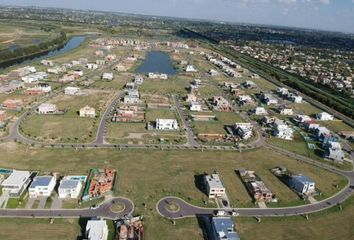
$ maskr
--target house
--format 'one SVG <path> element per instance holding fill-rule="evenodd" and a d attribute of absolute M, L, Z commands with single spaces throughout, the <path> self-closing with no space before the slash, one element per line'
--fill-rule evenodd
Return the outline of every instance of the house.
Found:
<path fill-rule="evenodd" d="M 116 55 L 114 54 L 108 54 L 105 58 L 105 60 L 110 62 L 115 60 L 116 59 Z"/>
<path fill-rule="evenodd" d="M 87 240 L 107 240 L 108 238 L 108 228 L 107 224 L 105 220 L 90 220 L 87 222 L 86 229 L 86 236 Z"/>
<path fill-rule="evenodd" d="M 268 113 L 264 107 L 256 107 L 254 111 L 255 115 L 268 115 Z"/>
<path fill-rule="evenodd" d="M 289 92 L 290 91 L 286 88 L 280 87 L 276 89 L 278 90 L 277 91 L 278 95 L 282 96 L 285 97 L 283 96 L 288 96 Z"/>
<path fill-rule="evenodd" d="M 178 124 L 176 119 L 156 119 L 156 129 L 159 130 L 177 130 L 178 128 Z"/>
<path fill-rule="evenodd" d="M 301 103 L 303 99 L 302 97 L 297 95 L 292 94 L 291 93 L 288 97 L 290 101 L 291 101 L 295 103 Z"/>
<path fill-rule="evenodd" d="M 197 96 L 195 94 L 191 93 L 192 94 L 188 94 L 186 98 L 186 102 L 191 103 L 193 102 L 197 102 Z"/>
<path fill-rule="evenodd" d="M 65 95 L 79 95 L 81 92 L 80 88 L 76 87 L 74 87 L 68 86 L 70 87 L 66 87 L 64 91 Z"/>
<path fill-rule="evenodd" d="M 72 74 L 78 77 L 82 77 L 84 74 L 84 72 L 82 70 L 78 69 L 71 71 Z"/>
<path fill-rule="evenodd" d="M 344 153 L 341 147 L 340 143 L 336 142 L 328 142 L 325 146 L 325 150 L 324 157 L 338 162 L 343 162 L 344 158 Z"/>
<path fill-rule="evenodd" d="M 214 96 L 212 100 L 213 107 L 215 110 L 222 111 L 231 111 L 232 109 L 231 105 L 230 104 L 224 97 L 220 96 Z"/>
<path fill-rule="evenodd" d="M 292 175 L 290 178 L 289 182 L 289 186 L 297 192 L 301 194 L 309 194 L 315 192 L 315 182 L 306 176 L 302 175 Z"/>
<path fill-rule="evenodd" d="M 67 179 L 63 179 L 60 183 L 60 185 L 58 189 L 59 198 L 78 198 L 80 194 L 82 187 L 82 182 L 79 180 Z"/>
<path fill-rule="evenodd" d="M 273 130 L 272 131 L 273 135 L 279 138 L 287 140 L 293 140 L 293 132 L 292 128 L 285 124 L 286 123 L 280 122 L 275 122 L 273 126 Z"/>
<path fill-rule="evenodd" d="M 104 74 L 103 72 L 102 79 L 105 80 L 109 80 L 109 81 L 113 80 L 113 73 L 111 72 L 105 72 Z"/>
<path fill-rule="evenodd" d="M 212 217 L 211 221 L 212 229 L 212 240 L 240 240 L 240 236 L 239 235 L 235 230 L 235 226 L 231 217 L 222 217 L 218 216 L 220 217 Z"/>
<path fill-rule="evenodd" d="M 190 105 L 190 110 L 193 111 L 202 111 L 202 105 L 200 103 L 196 102 L 191 102 Z"/>
<path fill-rule="evenodd" d="M 319 127 L 313 129 L 313 131 L 315 135 L 318 140 L 320 139 L 322 135 L 328 135 L 330 134 L 330 130 L 327 128 L 323 126 L 319 126 Z"/>
<path fill-rule="evenodd" d="M 313 120 L 308 120 L 310 121 L 305 121 L 304 124 L 305 129 L 310 132 L 314 132 L 316 129 L 320 127 L 320 124 L 317 123 Z"/>
<path fill-rule="evenodd" d="M 236 133 L 241 139 L 245 140 L 249 139 L 252 135 L 252 124 L 250 123 L 235 123 L 235 124 L 234 128 Z"/>
<path fill-rule="evenodd" d="M 53 61 L 49 60 L 41 60 L 41 64 L 45 66 L 53 66 L 54 65 Z"/>
<path fill-rule="evenodd" d="M 143 76 L 139 75 L 136 75 L 134 78 L 134 83 L 138 85 L 139 85 L 143 84 L 144 78 L 143 80 Z"/>
<path fill-rule="evenodd" d="M 278 101 L 273 95 L 265 93 L 262 93 L 261 96 L 261 100 L 268 105 L 274 105 L 278 104 Z"/>
<path fill-rule="evenodd" d="M 22 77 L 22 81 L 25 83 L 32 84 L 30 83 L 35 83 L 46 78 L 47 78 L 48 74 L 44 72 L 35 72 L 37 73 L 33 73 Z"/>
<path fill-rule="evenodd" d="M 301 122 L 302 124 L 306 122 L 312 121 L 312 118 L 310 116 L 306 115 L 299 115 L 299 114 L 295 116 L 294 121 L 300 124 Z"/>
<path fill-rule="evenodd" d="M 65 74 L 62 78 L 58 79 L 58 82 L 62 82 L 65 83 L 74 81 L 78 75 L 70 74 Z"/>
<path fill-rule="evenodd" d="M 106 61 L 104 60 L 98 59 L 97 61 L 96 59 L 96 64 L 101 66 L 106 64 Z"/>
<path fill-rule="evenodd" d="M 86 105 L 86 106 L 80 109 L 79 112 L 80 117 L 89 117 L 94 118 L 96 116 L 95 111 L 95 109 Z"/>
<path fill-rule="evenodd" d="M 287 116 L 291 115 L 290 116 L 294 114 L 293 110 L 291 108 L 285 107 L 280 107 L 279 109 L 279 113 L 282 115 L 289 115 Z"/>
<path fill-rule="evenodd" d="M 322 121 L 329 121 L 334 120 L 334 117 L 326 112 L 322 112 L 316 115 L 316 119 Z"/>
<path fill-rule="evenodd" d="M 193 79 L 192 84 L 196 86 L 200 86 L 202 84 L 202 80 L 198 79 Z"/>
<path fill-rule="evenodd" d="M 5 100 L 2 104 L 2 107 L 6 109 L 16 110 L 21 108 L 23 104 L 23 100 L 19 99 L 9 99 Z"/>
<path fill-rule="evenodd" d="M 6 111 L 0 110 L 0 123 L 4 121 L 6 118 Z"/>
<path fill-rule="evenodd" d="M 54 188 L 56 184 L 56 178 L 53 176 L 36 176 L 33 180 L 28 189 L 30 198 L 35 198 L 44 196 L 45 197 L 49 197 L 54 189 Z"/>
<path fill-rule="evenodd" d="M 246 80 L 248 81 L 243 82 L 242 85 L 243 87 L 247 89 L 251 89 L 257 87 L 257 85 L 252 81 Z"/>
<path fill-rule="evenodd" d="M 63 67 L 57 66 L 55 67 L 49 68 L 48 67 L 47 72 L 53 74 L 57 74 L 61 73 L 66 72 L 66 67 L 62 66 Z"/>
<path fill-rule="evenodd" d="M 3 83 L 0 87 L 0 93 L 10 93 L 15 91 L 24 88 L 24 85 L 25 86 L 23 82 L 18 80 L 13 80 L 8 83 L 4 84 Z"/>
<path fill-rule="evenodd" d="M 259 79 L 260 78 L 258 74 L 253 74 L 252 73 L 251 78 L 255 79 Z"/>
<path fill-rule="evenodd" d="M 250 95 L 239 95 L 238 98 L 239 103 L 243 105 L 249 105 L 254 104 L 254 101 Z"/>
<path fill-rule="evenodd" d="M 87 63 L 86 66 L 86 68 L 90 69 L 94 69 L 93 70 L 98 68 L 98 65 L 94 63 Z"/>
<path fill-rule="evenodd" d="M 197 72 L 197 68 L 196 70 L 195 67 L 192 65 L 187 65 L 186 70 L 186 72 Z"/>
<path fill-rule="evenodd" d="M 28 171 L 21 171 L 13 170 L 9 177 L 4 180 L 1 184 L 3 194 L 5 191 L 11 197 L 20 197 L 25 189 L 26 189 L 30 181 L 31 181 L 30 176 L 30 172 Z"/>
<path fill-rule="evenodd" d="M 136 87 L 134 82 L 128 82 L 127 84 L 126 82 L 125 89 L 130 90 L 134 90 Z"/>
<path fill-rule="evenodd" d="M 219 75 L 218 71 L 214 69 L 210 69 L 209 72 L 210 76 L 215 77 L 213 76 L 218 76 Z"/>
<path fill-rule="evenodd" d="M 222 197 L 226 194 L 225 189 L 225 188 L 222 183 L 218 174 L 212 174 L 210 175 L 206 175 L 204 179 L 205 181 L 207 194 L 209 198 L 213 198 Z"/>
<path fill-rule="evenodd" d="M 42 114 L 53 114 L 57 112 L 57 110 L 56 105 L 48 103 L 43 103 L 39 105 L 37 109 L 37 113 Z"/>
<path fill-rule="evenodd" d="M 127 71 L 126 67 L 120 64 L 116 64 L 118 65 L 115 65 L 113 69 L 116 71 L 121 72 L 126 72 Z"/>
<path fill-rule="evenodd" d="M 138 91 L 139 90 L 133 89 L 135 90 L 128 90 L 127 95 L 124 96 L 123 101 L 126 104 L 132 104 L 139 103 L 140 101 L 139 96 L 140 98 L 140 95 Z"/>

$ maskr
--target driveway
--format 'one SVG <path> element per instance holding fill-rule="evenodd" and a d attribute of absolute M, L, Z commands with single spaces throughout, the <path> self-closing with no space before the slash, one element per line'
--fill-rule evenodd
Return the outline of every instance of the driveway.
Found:
<path fill-rule="evenodd" d="M 51 206 L 51 209 L 61 209 L 62 207 L 62 198 L 61 200 L 57 194 L 56 194 L 54 198 L 53 202 Z"/>
<path fill-rule="evenodd" d="M 44 209 L 45 207 L 46 202 L 48 197 L 41 197 L 40 196 L 39 201 L 38 209 Z"/>

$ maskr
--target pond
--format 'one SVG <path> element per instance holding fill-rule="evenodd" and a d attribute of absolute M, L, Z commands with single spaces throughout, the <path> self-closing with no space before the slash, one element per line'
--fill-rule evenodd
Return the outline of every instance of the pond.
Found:
<path fill-rule="evenodd" d="M 151 72 L 156 73 L 162 73 L 170 75 L 174 75 L 177 73 L 168 54 L 160 51 L 151 51 L 149 52 L 148 52 L 145 60 L 144 61 L 136 70 L 137 73 L 147 73 Z"/>

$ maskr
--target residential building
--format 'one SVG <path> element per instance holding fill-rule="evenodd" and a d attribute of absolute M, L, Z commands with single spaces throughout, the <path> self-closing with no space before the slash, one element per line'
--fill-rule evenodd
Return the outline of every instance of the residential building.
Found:
<path fill-rule="evenodd" d="M 35 83 L 46 78 L 47 78 L 48 74 L 44 72 L 35 72 L 37 73 L 33 73 L 22 77 L 22 81 L 25 83 L 31 84 L 29 83 Z"/>
<path fill-rule="evenodd" d="M 86 106 L 80 109 L 79 112 L 80 117 L 89 117 L 94 118 L 96 116 L 95 111 L 95 109 L 87 105 Z"/>
<path fill-rule="evenodd" d="M 105 72 L 107 73 L 103 73 L 102 78 L 104 80 L 108 80 L 109 81 L 113 80 L 113 73 L 111 72 Z"/>
<path fill-rule="evenodd" d="M 126 72 L 127 70 L 125 66 L 120 64 L 116 64 L 118 65 L 115 65 L 113 69 L 116 71 L 121 72 Z"/>
<path fill-rule="evenodd" d="M 234 127 L 237 134 L 241 139 L 245 140 L 249 139 L 252 135 L 252 124 L 250 123 L 235 123 L 235 127 Z"/>
<path fill-rule="evenodd" d="M 140 95 L 138 91 L 139 90 L 133 89 L 135 90 L 128 90 L 127 95 L 124 96 L 123 101 L 126 104 L 132 104 L 139 103 L 140 101 L 139 96 L 140 98 Z"/>
<path fill-rule="evenodd" d="M 268 115 L 268 114 L 267 110 L 263 107 L 256 107 L 254 111 L 255 115 Z"/>
<path fill-rule="evenodd" d="M 176 119 L 156 119 L 156 129 L 159 130 L 177 130 L 178 128 L 178 124 Z"/>
<path fill-rule="evenodd" d="M 285 115 L 290 116 L 294 114 L 293 110 L 291 108 L 285 107 L 281 107 L 279 108 L 279 112 L 281 115 Z"/>
<path fill-rule="evenodd" d="M 189 94 L 186 96 L 186 102 L 190 103 L 195 102 L 197 102 L 197 96 L 193 93 Z"/>
<path fill-rule="evenodd" d="M 302 97 L 297 95 L 292 94 L 291 93 L 288 97 L 289 100 L 295 103 L 301 103 L 303 99 Z"/>
<path fill-rule="evenodd" d="M 344 153 L 341 147 L 340 143 L 336 142 L 328 142 L 325 146 L 325 150 L 324 157 L 338 162 L 343 162 L 345 155 L 344 157 Z"/>
<path fill-rule="evenodd" d="M 251 96 L 249 95 L 239 95 L 238 98 L 239 103 L 243 105 L 251 105 L 255 103 Z"/>
<path fill-rule="evenodd" d="M 59 198 L 78 198 L 80 194 L 82 187 L 82 182 L 79 180 L 63 179 L 60 183 L 60 185 L 58 189 Z"/>
<path fill-rule="evenodd" d="M 90 69 L 94 69 L 93 70 L 98 68 L 98 65 L 94 63 L 87 63 L 86 66 L 86 68 Z"/>
<path fill-rule="evenodd" d="M 212 217 L 211 224 L 212 222 L 212 230 L 213 235 L 211 239 L 214 240 L 240 240 L 240 236 L 239 235 L 235 230 L 235 226 L 233 221 L 231 217 Z"/>
<path fill-rule="evenodd" d="M 231 105 L 224 97 L 220 96 L 214 96 L 212 100 L 212 103 L 215 110 L 222 111 L 231 111 L 232 109 Z"/>
<path fill-rule="evenodd" d="M 246 80 L 248 81 L 243 82 L 242 85 L 243 87 L 247 89 L 251 89 L 257 87 L 257 85 L 252 81 Z"/>
<path fill-rule="evenodd" d="M 192 65 L 187 65 L 186 70 L 186 72 L 197 72 L 197 68 L 196 70 L 195 67 Z"/>
<path fill-rule="evenodd" d="M 54 189 L 54 188 L 56 184 L 56 180 L 54 176 L 36 176 L 33 180 L 28 189 L 30 198 L 35 198 L 44 196 L 45 197 L 49 197 Z"/>
<path fill-rule="evenodd" d="M 65 66 L 59 67 L 61 66 L 54 66 L 56 67 L 49 68 L 48 67 L 47 72 L 53 74 L 57 74 L 61 73 L 66 72 L 66 68 Z"/>
<path fill-rule="evenodd" d="M 81 91 L 79 87 L 74 87 L 68 86 L 70 87 L 66 87 L 64 91 L 65 95 L 78 95 L 82 92 Z"/>
<path fill-rule="evenodd" d="M 317 120 L 324 121 L 329 121 L 334 120 L 334 117 L 326 112 L 322 112 L 316 115 Z"/>
<path fill-rule="evenodd" d="M 276 105 L 278 104 L 278 100 L 271 94 L 266 93 L 262 93 L 261 96 L 261 100 L 268 105 Z"/>
<path fill-rule="evenodd" d="M 87 240 L 107 240 L 108 238 L 108 226 L 105 220 L 90 220 L 87 222 L 86 229 L 86 236 Z"/>
<path fill-rule="evenodd" d="M 0 86 L 0 93 L 10 93 L 20 89 L 24 88 L 24 83 L 21 81 L 15 80 L 13 80 L 8 83 L 2 84 Z"/>
<path fill-rule="evenodd" d="M 200 103 L 196 102 L 191 102 L 190 105 L 190 110 L 193 111 L 202 111 L 202 105 Z"/>
<path fill-rule="evenodd" d="M 226 194 L 225 189 L 225 188 L 222 183 L 218 174 L 210 174 L 212 175 L 207 175 L 205 176 L 206 192 L 209 198 L 213 198 L 222 197 Z"/>
<path fill-rule="evenodd" d="M 304 124 L 306 122 L 312 121 L 312 118 L 310 116 L 306 115 L 299 115 L 299 114 L 295 116 L 294 120 L 298 123 Z"/>
<path fill-rule="evenodd" d="M 144 78 L 143 80 L 143 76 L 139 75 L 136 75 L 134 78 L 134 83 L 138 85 L 139 85 L 143 84 Z"/>
<path fill-rule="evenodd" d="M 39 105 L 37 109 L 37 113 L 42 114 L 53 114 L 57 112 L 57 108 L 56 105 L 48 103 L 43 103 Z"/>
<path fill-rule="evenodd" d="M 293 140 L 293 132 L 292 128 L 285 124 L 286 123 L 280 122 L 275 122 L 273 126 L 273 132 L 272 130 L 273 135 L 279 138 L 286 140 Z"/>
<path fill-rule="evenodd" d="M 21 108 L 23 104 L 23 100 L 19 99 L 7 99 L 2 103 L 2 107 L 5 109 L 7 109 L 16 110 Z"/>
<path fill-rule="evenodd" d="M 0 123 L 4 121 L 6 118 L 6 111 L 0 110 Z"/>
<path fill-rule="evenodd" d="M 2 192 L 7 192 L 10 197 L 20 197 L 23 192 L 27 187 L 30 181 L 31 181 L 30 176 L 30 172 L 28 171 L 21 171 L 13 170 L 9 177 L 4 180 L 1 184 L 2 190 Z"/>
<path fill-rule="evenodd" d="M 315 192 L 315 182 L 306 176 L 302 175 L 292 175 L 289 182 L 289 186 L 295 190 L 297 192 L 301 194 L 309 194 Z"/>

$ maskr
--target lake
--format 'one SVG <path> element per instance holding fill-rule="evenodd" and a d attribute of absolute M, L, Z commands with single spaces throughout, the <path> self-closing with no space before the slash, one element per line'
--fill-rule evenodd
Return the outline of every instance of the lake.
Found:
<path fill-rule="evenodd" d="M 137 73 L 147 73 L 151 72 L 156 73 L 162 73 L 170 75 L 174 75 L 177 73 L 175 68 L 173 67 L 172 62 L 169 55 L 166 53 L 159 51 L 151 51 L 149 52 L 148 52 L 145 60 L 144 61 L 136 70 Z"/>

